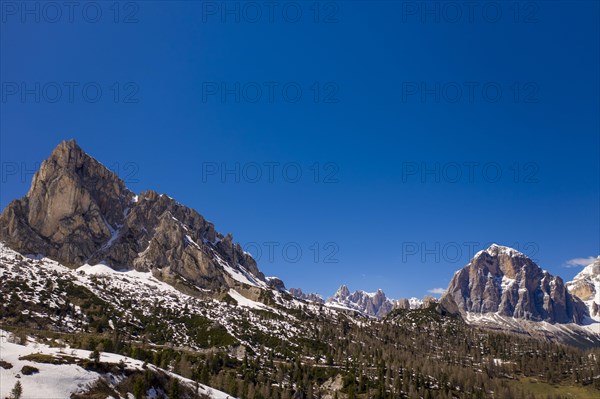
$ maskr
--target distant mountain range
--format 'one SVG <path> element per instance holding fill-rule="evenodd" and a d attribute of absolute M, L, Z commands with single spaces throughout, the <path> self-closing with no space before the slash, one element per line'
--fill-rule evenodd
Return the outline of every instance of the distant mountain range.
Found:
<path fill-rule="evenodd" d="M 424 301 L 416 298 L 404 299 L 396 300 L 387 298 L 384 292 L 380 289 L 372 293 L 358 290 L 351 293 L 346 285 L 341 285 L 332 297 L 328 298 L 324 305 L 334 308 L 345 310 L 355 311 L 365 315 L 380 318 L 384 317 L 394 309 L 398 308 L 407 309 L 416 309 L 421 307 Z M 426 301 L 433 301 L 433 298 L 429 297 Z"/>
<path fill-rule="evenodd" d="M 441 310 L 458 313 L 465 317 L 469 314 L 494 314 L 512 318 L 553 323 L 565 323 L 586 324 L 586 318 L 591 316 L 594 320 L 600 320 L 600 256 L 596 261 L 585 268 L 570 282 L 565 284 L 560 277 L 554 276 L 539 267 L 525 255 L 511 248 L 493 244 L 488 248 L 477 253 L 466 267 L 456 272 L 441 300 Z M 399 299 L 389 299 L 381 289 L 371 293 L 359 289 L 351 293 L 347 285 L 341 285 L 333 295 L 324 301 L 319 294 L 306 294 L 300 289 L 290 289 L 290 293 L 298 298 L 324 304 L 340 310 L 358 312 L 367 316 L 383 318 L 394 309 L 417 309 L 438 302 L 434 297 Z"/>
<path fill-rule="evenodd" d="M 345 285 L 341 285 L 338 289 L 332 296 L 325 300 L 320 294 L 310 293 L 305 293 L 299 288 L 290 288 L 288 292 L 296 298 L 324 305 L 328 307 L 342 311 L 351 312 L 356 312 L 362 315 L 377 318 L 383 318 L 394 309 L 418 309 L 431 303 L 436 302 L 435 298 L 427 296 L 423 299 L 414 298 L 414 297 L 408 299 L 404 298 L 398 300 L 387 298 L 384 292 L 380 289 L 373 293 L 368 292 L 361 290 L 350 292 L 349 288 Z"/>
<path fill-rule="evenodd" d="M 131 269 L 141 271 L 160 270 L 167 279 L 169 275 L 179 276 L 199 288 L 217 291 L 243 286 L 254 291 L 254 297 L 266 288 L 286 292 L 284 282 L 274 277 L 266 278 L 250 255 L 234 242 L 231 235 L 222 235 L 200 214 L 165 195 L 150 191 L 135 194 L 113 173 L 83 151 L 74 140 L 61 142 L 34 176 L 30 190 L 25 197 L 11 202 L 0 216 L 0 239 L 17 252 L 47 256 L 71 267 L 101 263 L 118 270 Z M 582 324 L 589 317 L 599 317 L 600 290 L 599 261 L 587 267 L 570 283 L 564 284 L 563 280 L 543 270 L 523 254 L 508 247 L 493 245 L 476 254 L 466 267 L 456 272 L 441 300 L 440 308 L 444 311 L 463 315 L 492 313 L 524 320 Z M 424 301 L 415 298 L 394 300 L 387 298 L 382 290 L 370 293 L 361 290 L 351 291 L 343 284 L 333 296 L 324 301 L 318 294 L 306 294 L 300 289 L 290 289 L 289 293 L 294 297 L 341 310 L 358 312 L 367 316 L 382 318 L 395 308 L 420 308 Z M 425 299 L 428 304 L 436 300 L 429 297 Z"/>

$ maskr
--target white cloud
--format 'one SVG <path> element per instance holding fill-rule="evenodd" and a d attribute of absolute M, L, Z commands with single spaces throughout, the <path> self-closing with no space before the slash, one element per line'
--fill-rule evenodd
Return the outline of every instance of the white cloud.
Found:
<path fill-rule="evenodd" d="M 442 288 L 432 288 L 434 289 L 429 289 L 427 292 L 432 294 L 441 295 L 445 293 L 446 289 Z"/>
<path fill-rule="evenodd" d="M 584 258 L 575 258 L 567 261 L 565 265 L 565 267 L 570 267 L 568 268 L 575 267 L 584 267 L 588 265 L 593 263 L 596 259 L 595 257 L 591 256 L 590 257 Z"/>

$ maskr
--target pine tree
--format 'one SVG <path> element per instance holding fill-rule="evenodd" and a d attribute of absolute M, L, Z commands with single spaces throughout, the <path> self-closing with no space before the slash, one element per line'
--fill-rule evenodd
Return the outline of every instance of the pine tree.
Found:
<path fill-rule="evenodd" d="M 172 378 L 169 392 L 168 399 L 180 399 L 179 388 L 179 380 L 176 378 Z"/>
<path fill-rule="evenodd" d="M 142 399 L 146 391 L 145 386 L 145 382 L 143 378 L 139 377 L 135 379 L 133 386 L 133 392 L 135 399 Z"/>
<path fill-rule="evenodd" d="M 89 358 L 95 362 L 93 363 L 98 363 L 100 359 L 100 354 L 98 350 L 94 350 L 94 351 L 90 353 Z"/>
<path fill-rule="evenodd" d="M 15 385 L 11 391 L 10 396 L 11 399 L 21 399 L 23 393 L 23 389 L 20 381 L 17 381 Z"/>

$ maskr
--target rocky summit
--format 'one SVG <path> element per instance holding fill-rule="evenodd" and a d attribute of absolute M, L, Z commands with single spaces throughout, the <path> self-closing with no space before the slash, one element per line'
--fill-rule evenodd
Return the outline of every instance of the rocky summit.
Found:
<path fill-rule="evenodd" d="M 488 249 L 478 252 L 465 268 L 456 272 L 451 280 L 447 290 L 441 299 L 440 309 L 452 313 L 461 313 L 464 317 L 467 313 L 480 314 L 494 313 L 498 315 L 535 321 L 544 321 L 552 323 L 583 323 L 588 313 L 587 308 L 581 300 L 570 293 L 560 277 L 554 276 L 543 270 L 525 255 L 513 249 L 493 244 Z"/>
<path fill-rule="evenodd" d="M 394 307 L 394 302 L 388 299 L 382 290 L 378 290 L 374 293 L 370 293 L 360 290 L 355 291 L 351 293 L 346 285 L 342 285 L 331 298 L 326 301 L 326 305 L 330 307 L 355 311 L 365 315 L 381 318 L 388 314 Z"/>
<path fill-rule="evenodd" d="M 582 300 L 587 305 L 591 317 L 597 320 L 600 320 L 600 256 L 598 256 L 593 263 L 587 266 L 579 273 L 575 276 L 573 280 L 567 283 L 567 288 L 569 292 Z"/>
<path fill-rule="evenodd" d="M 231 235 L 224 236 L 215 231 L 213 224 L 207 221 L 196 211 L 180 204 L 170 197 L 149 191 L 136 195 L 128 189 L 119 177 L 83 151 L 74 140 L 61 142 L 34 176 L 30 190 L 25 197 L 11 202 L 0 216 L 0 239 L 17 252 L 46 256 L 70 267 L 102 263 L 116 269 L 134 268 L 139 271 L 161 270 L 183 277 L 201 288 L 221 289 L 236 285 L 240 282 L 258 286 L 266 286 L 265 276 L 259 271 L 253 258 L 242 250 L 239 244 L 235 244 Z"/>
<path fill-rule="evenodd" d="M 287 291 L 295 298 L 320 304 L 324 304 L 325 302 L 322 297 L 318 294 L 314 293 L 304 293 L 302 289 L 300 288 L 291 288 Z"/>

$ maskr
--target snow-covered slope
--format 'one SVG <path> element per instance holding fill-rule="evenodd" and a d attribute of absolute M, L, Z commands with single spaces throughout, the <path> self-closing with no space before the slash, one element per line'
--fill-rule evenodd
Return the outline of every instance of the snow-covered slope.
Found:
<path fill-rule="evenodd" d="M 119 330 L 130 335 L 129 339 L 138 339 L 143 335 L 147 337 L 146 329 L 151 322 L 153 327 L 158 325 L 156 337 L 151 340 L 194 349 L 202 349 L 206 344 L 203 340 L 212 334 L 225 339 L 221 345 L 243 345 L 250 348 L 255 347 L 254 336 L 258 341 L 265 333 L 286 343 L 291 347 L 297 346 L 296 341 L 305 334 L 304 327 L 295 315 L 298 311 L 319 312 L 318 304 L 300 301 L 276 290 L 271 290 L 250 286 L 246 288 L 231 289 L 218 295 L 199 289 L 181 277 L 164 273 L 140 272 L 133 270 L 117 271 L 105 265 L 85 265 L 74 270 L 48 258 L 23 256 L 0 243 L 0 292 L 8 300 L 0 304 L 4 310 L 19 311 L 25 323 L 32 323 L 68 333 L 80 332 L 90 328 L 90 312 L 93 308 L 85 308 L 86 303 L 102 302 L 107 309 L 103 314 L 91 316 L 107 319 L 108 324 L 101 328 Z M 207 329 L 199 331 L 194 327 L 199 320 L 205 320 L 201 323 Z M 211 345 L 220 345 L 212 338 Z M 265 312 L 271 315 L 265 318 Z"/>
<path fill-rule="evenodd" d="M 482 313 L 467 312 L 465 316 L 465 320 L 468 324 L 481 327 L 492 330 L 496 330 L 520 334 L 540 338 L 551 341 L 557 341 L 576 346 L 587 347 L 596 347 L 600 346 L 600 323 L 589 320 L 588 324 L 580 325 L 573 323 L 562 324 L 560 323 L 551 323 L 544 321 L 533 321 L 506 316 L 498 313 Z"/>
<path fill-rule="evenodd" d="M 143 373 L 148 369 L 169 379 L 173 378 L 178 379 L 180 384 L 204 398 L 221 399 L 231 398 L 231 396 L 219 391 L 151 365 L 145 365 L 142 361 L 111 353 L 100 353 L 99 363 L 112 370 L 107 373 L 95 371 L 95 366 L 90 359 L 90 351 L 76 349 L 52 347 L 29 338 L 28 342 L 21 344 L 16 343 L 19 339 L 7 331 L 0 330 L 0 359 L 2 363 L 0 370 L 0 398 L 8 397 L 18 380 L 23 388 L 23 397 L 28 399 L 69 398 L 73 394 L 86 395 L 100 379 L 121 398 L 129 398 L 132 392 L 122 392 L 125 384 L 121 384 L 126 378 L 136 372 Z M 155 398 L 165 395 L 167 386 L 149 386 L 145 394 L 149 398 Z M 38 370 L 31 374 L 23 372 L 23 367 L 32 367 Z"/>
<path fill-rule="evenodd" d="M 569 292 L 578 297 L 587 305 L 591 316 L 594 320 L 600 321 L 600 256 L 598 256 L 596 260 L 591 264 L 587 266 L 570 281 L 566 285 Z"/>

